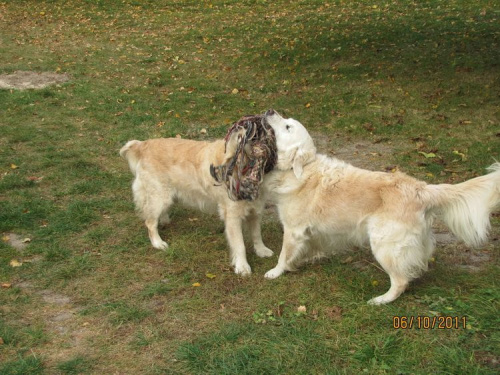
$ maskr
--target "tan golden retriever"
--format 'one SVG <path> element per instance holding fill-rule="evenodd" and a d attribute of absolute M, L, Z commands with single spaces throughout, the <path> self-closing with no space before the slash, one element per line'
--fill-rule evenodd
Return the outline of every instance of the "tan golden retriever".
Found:
<path fill-rule="evenodd" d="M 434 185 L 419 181 L 402 173 L 390 173 L 376 172 L 360 169 L 339 160 L 316 153 L 312 139 L 300 123 L 288 124 L 276 112 L 268 112 L 267 119 L 275 131 L 278 148 L 278 169 L 268 174 L 264 181 L 272 200 L 276 203 L 284 229 L 283 244 L 277 266 L 266 273 L 265 278 L 274 279 L 284 272 L 294 270 L 301 259 L 311 256 L 311 251 L 319 251 L 311 243 L 327 243 L 330 250 L 341 249 L 349 245 L 363 246 L 369 245 L 376 259 L 389 275 L 391 283 L 390 289 L 384 294 L 369 300 L 370 304 L 382 304 L 391 302 L 403 293 L 409 282 L 427 269 L 428 261 L 434 251 L 435 243 L 431 227 L 435 215 L 439 216 L 457 237 L 470 246 L 478 246 L 486 241 L 490 225 L 489 215 L 500 204 L 500 163 L 493 164 L 489 169 L 491 173 L 456 185 L 442 184 Z"/>
<path fill-rule="evenodd" d="M 216 183 L 210 173 L 210 165 L 222 165 L 234 154 L 237 134 L 228 142 L 226 153 L 224 140 L 208 142 L 170 138 L 142 141 L 131 140 L 120 151 L 120 155 L 126 159 L 135 178 L 132 187 L 136 209 L 145 222 L 152 246 L 158 249 L 165 249 L 169 246 L 161 238 L 158 232 L 158 224 L 169 224 L 168 210 L 175 201 L 206 211 L 218 211 L 220 217 L 225 223 L 225 231 L 230 250 L 231 260 L 236 274 L 247 275 L 252 272 L 247 260 L 242 230 L 242 222 L 245 221 L 249 228 L 255 253 L 261 257 L 269 257 L 274 253 L 265 246 L 262 240 L 260 223 L 265 201 L 265 191 L 261 191 L 259 198 L 252 202 L 230 200 L 224 187 Z"/>

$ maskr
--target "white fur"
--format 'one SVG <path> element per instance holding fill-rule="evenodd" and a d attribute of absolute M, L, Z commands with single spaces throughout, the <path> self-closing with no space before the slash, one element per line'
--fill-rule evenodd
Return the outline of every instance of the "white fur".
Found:
<path fill-rule="evenodd" d="M 266 176 L 265 184 L 277 206 L 284 229 L 283 246 L 276 267 L 266 273 L 266 278 L 276 278 L 286 271 L 294 271 L 297 263 L 310 253 L 311 240 L 329 239 L 331 253 L 348 244 L 369 245 L 376 259 L 390 277 L 391 286 L 387 293 L 370 300 L 370 304 L 383 304 L 395 300 L 406 288 L 409 282 L 427 269 L 428 260 L 434 251 L 435 243 L 431 227 L 435 215 L 439 215 L 457 237 L 472 246 L 478 246 L 486 241 L 489 227 L 489 215 L 500 204 L 500 163 L 495 163 L 490 169 L 491 173 L 456 185 L 429 185 L 401 173 L 373 172 L 357 168 L 339 160 L 322 155 L 314 155 L 315 150 L 310 137 L 304 129 L 292 133 L 285 128 L 286 120 L 275 115 L 271 124 L 275 131 L 279 148 L 279 169 Z M 300 156 L 298 174 L 295 156 Z"/>
<path fill-rule="evenodd" d="M 210 174 L 210 164 L 220 165 L 233 156 L 236 143 L 232 138 L 229 142 L 226 153 L 224 141 L 202 142 L 172 138 L 154 139 L 141 142 L 136 140 L 130 141 L 120 150 L 120 155 L 126 159 L 135 178 L 132 187 L 136 208 L 146 225 L 152 246 L 158 249 L 165 249 L 169 246 L 158 234 L 158 224 L 166 224 L 170 222 L 168 211 L 175 200 L 186 205 L 206 211 L 218 211 L 221 218 L 225 223 L 225 232 L 231 252 L 231 261 L 236 274 L 247 275 L 252 272 L 247 260 L 242 231 L 242 222 L 245 221 L 249 227 L 255 252 L 259 257 L 269 257 L 274 253 L 262 243 L 260 223 L 265 200 L 265 192 L 262 188 L 258 199 L 252 202 L 230 200 L 223 185 L 217 184 Z"/>

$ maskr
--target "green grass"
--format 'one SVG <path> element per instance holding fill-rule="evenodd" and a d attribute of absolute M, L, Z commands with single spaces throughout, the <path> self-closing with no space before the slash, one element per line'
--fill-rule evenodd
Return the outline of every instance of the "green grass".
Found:
<path fill-rule="evenodd" d="M 500 349 L 498 279 L 500 219 L 492 216 L 492 242 L 475 251 L 454 243 L 439 246 L 431 269 L 394 303 L 379 307 L 368 306 L 365 301 L 386 291 L 390 282 L 366 250 L 350 253 L 307 266 L 271 282 L 262 275 L 276 264 L 276 257 L 262 260 L 249 252 L 253 275 L 242 279 L 231 272 L 222 223 L 213 216 L 177 207 L 172 212 L 173 223 L 161 232 L 171 245 L 166 252 L 151 249 L 145 227 L 135 215 L 130 188 L 132 176 L 117 151 L 127 140 L 177 136 L 199 140 L 221 138 L 231 123 L 244 115 L 275 109 L 304 123 L 325 152 L 332 152 L 379 170 L 398 168 L 430 183 L 453 183 L 482 174 L 494 159 L 500 160 L 500 8 L 493 1 L 350 2 L 237 0 L 191 1 L 18 1 L 0 3 L 4 23 L 0 24 L 0 74 L 26 71 L 67 73 L 72 77 L 67 83 L 38 90 L 0 90 L 0 236 L 15 234 L 32 240 L 23 251 L 16 250 L 5 240 L 0 240 L 0 282 L 7 285 L 0 290 L 0 374 L 146 373 L 151 374 L 353 374 L 497 373 Z M 437 316 L 467 317 L 467 328 L 395 330 L 392 325 L 394 316 Z M 283 235 L 276 217 L 265 217 L 264 241 L 277 252 Z M 10 266 L 13 258 L 23 263 L 20 268 Z"/>

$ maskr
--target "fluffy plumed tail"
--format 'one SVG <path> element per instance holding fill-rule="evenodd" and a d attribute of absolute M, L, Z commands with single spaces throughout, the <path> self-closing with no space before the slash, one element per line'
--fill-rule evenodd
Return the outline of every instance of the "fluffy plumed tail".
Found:
<path fill-rule="evenodd" d="M 497 162 L 488 168 L 489 174 L 468 180 L 462 183 L 454 185 L 445 184 L 435 185 L 427 185 L 421 196 L 428 207 L 439 215 L 454 234 L 468 245 L 473 247 L 477 247 L 484 243 L 487 239 L 490 226 L 490 213 L 500 206 L 500 163 Z"/>
<path fill-rule="evenodd" d="M 128 161 L 131 172 L 135 175 L 136 173 L 137 166 L 139 161 L 138 154 L 138 147 L 141 143 L 141 141 L 136 140 L 132 140 L 128 142 L 120 149 L 120 156 Z"/>

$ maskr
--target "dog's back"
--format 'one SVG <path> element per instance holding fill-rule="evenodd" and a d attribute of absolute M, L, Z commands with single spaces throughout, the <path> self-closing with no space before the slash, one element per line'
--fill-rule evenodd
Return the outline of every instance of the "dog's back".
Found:
<path fill-rule="evenodd" d="M 171 138 L 161 138 L 144 141 L 129 141 L 120 151 L 120 155 L 126 159 L 132 172 L 136 177 L 133 186 L 133 190 L 139 212 L 148 204 L 141 202 L 148 197 L 155 197 L 159 204 L 167 199 L 169 205 L 171 200 L 178 199 L 187 205 L 211 211 L 220 199 L 225 197 L 225 190 L 214 187 L 214 182 L 209 172 L 210 163 L 218 162 L 223 158 L 224 150 L 223 141 L 208 142 Z"/>

